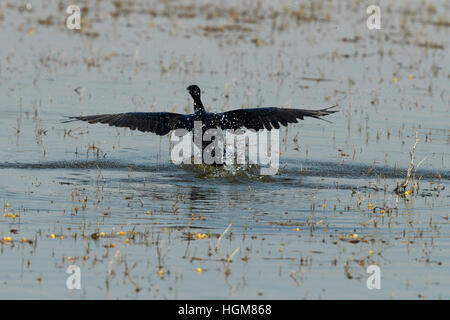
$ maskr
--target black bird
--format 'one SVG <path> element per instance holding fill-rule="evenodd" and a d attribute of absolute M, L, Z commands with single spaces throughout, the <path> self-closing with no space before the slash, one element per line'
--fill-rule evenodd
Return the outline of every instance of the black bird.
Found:
<path fill-rule="evenodd" d="M 161 136 L 168 134 L 171 131 L 177 129 L 184 129 L 191 132 L 194 128 L 194 121 L 201 121 L 203 134 L 208 129 L 216 128 L 224 130 L 229 129 L 236 130 L 240 128 L 252 129 L 256 131 L 264 129 L 271 130 L 272 128 L 279 129 L 280 125 L 286 126 L 290 123 L 297 123 L 299 119 L 303 120 L 305 116 L 320 119 L 321 117 L 329 115 L 339 110 L 330 110 L 333 106 L 328 108 L 317 110 L 294 109 L 273 107 L 242 109 L 233 110 L 221 113 L 213 113 L 206 111 L 200 98 L 201 94 L 200 88 L 196 85 L 191 85 L 187 88 L 194 102 L 194 113 L 190 114 L 182 114 L 166 112 L 133 112 L 113 114 L 106 114 L 71 117 L 66 122 L 77 120 L 86 121 L 89 123 L 102 123 L 118 127 L 127 127 L 133 130 L 136 129 L 143 132 L 151 132 Z"/>

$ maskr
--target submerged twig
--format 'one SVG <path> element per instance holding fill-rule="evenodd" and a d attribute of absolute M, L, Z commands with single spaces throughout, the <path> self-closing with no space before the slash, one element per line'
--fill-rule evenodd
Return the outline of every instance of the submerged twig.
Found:
<path fill-rule="evenodd" d="M 219 248 L 221 240 L 223 237 L 231 227 L 232 225 L 232 223 L 230 223 L 224 231 L 219 237 L 217 241 L 215 249 L 216 251 L 217 252 Z"/>

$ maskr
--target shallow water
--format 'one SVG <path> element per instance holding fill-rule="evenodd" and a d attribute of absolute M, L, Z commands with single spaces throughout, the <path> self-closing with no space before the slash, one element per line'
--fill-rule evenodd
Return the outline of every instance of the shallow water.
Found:
<path fill-rule="evenodd" d="M 450 126 L 448 4 L 440 1 L 387 3 L 382 5 L 382 30 L 370 31 L 365 26 L 367 2 L 320 1 L 313 5 L 285 1 L 257 2 L 196 2 L 191 5 L 165 1 L 124 3 L 120 8 L 106 1 L 80 2 L 85 7 L 82 33 L 65 29 L 65 10 L 52 1 L 31 1 L 31 10 L 11 2 L 1 4 L 0 99 L 0 197 L 3 207 L 0 226 L 0 298 L 125 299 L 203 299 L 228 298 L 251 299 L 348 299 L 386 299 L 449 298 L 450 232 L 449 158 Z M 66 116 L 134 111 L 158 111 L 191 112 L 192 104 L 185 88 L 194 82 L 200 86 L 208 111 L 221 111 L 244 107 L 278 106 L 317 109 L 338 103 L 340 112 L 326 118 L 332 123 L 309 119 L 280 131 L 280 169 L 276 176 L 262 177 L 246 171 L 219 171 L 171 164 L 168 138 L 105 126 L 60 122 Z M 405 197 L 393 191 L 404 179 L 417 132 L 419 139 L 415 152 L 416 180 L 420 179 L 420 190 Z M 81 269 L 81 290 L 66 289 L 66 268 L 74 263 Z M 381 290 L 368 290 L 366 267 L 374 264 L 381 266 Z"/>

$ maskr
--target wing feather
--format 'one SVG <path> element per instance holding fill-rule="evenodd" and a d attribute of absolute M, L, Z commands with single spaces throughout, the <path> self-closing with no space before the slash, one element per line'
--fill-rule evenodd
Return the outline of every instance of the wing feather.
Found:
<path fill-rule="evenodd" d="M 107 114 L 93 115 L 73 117 L 69 117 L 69 119 L 63 122 L 77 121 L 76 120 L 85 121 L 92 124 L 97 123 L 107 124 L 111 126 L 122 127 L 127 127 L 133 130 L 138 130 L 144 132 L 150 132 L 155 133 L 158 135 L 165 135 L 172 130 L 179 129 L 185 129 L 191 132 L 193 125 L 190 115 L 186 115 L 166 112 L 129 112 L 131 113 Z"/>
<path fill-rule="evenodd" d="M 297 123 L 299 119 L 304 121 L 304 117 L 311 117 L 326 121 L 328 121 L 321 118 L 339 111 L 337 110 L 329 110 L 337 106 L 333 106 L 328 108 L 317 110 L 296 109 L 280 108 L 273 107 L 269 108 L 262 108 L 240 109 L 215 114 L 215 121 L 214 126 L 219 127 L 222 129 L 233 129 L 235 130 L 242 127 L 249 129 L 259 130 L 264 129 L 271 130 L 272 128 L 279 129 L 281 125 L 286 126 L 290 123 Z"/>

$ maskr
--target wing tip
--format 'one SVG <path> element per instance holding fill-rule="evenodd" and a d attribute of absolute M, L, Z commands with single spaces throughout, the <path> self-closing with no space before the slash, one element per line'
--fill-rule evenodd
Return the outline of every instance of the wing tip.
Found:
<path fill-rule="evenodd" d="M 338 104 L 336 104 L 334 105 L 317 111 L 319 111 L 324 112 L 328 114 L 332 114 L 340 111 L 339 109 L 335 110 L 329 110 L 337 107 L 338 107 Z"/>
<path fill-rule="evenodd" d="M 313 117 L 320 120 L 330 123 L 332 123 L 332 121 L 327 120 L 322 118 L 322 117 L 333 114 L 340 111 L 339 109 L 335 110 L 329 110 L 338 107 L 338 104 L 335 104 L 335 105 L 322 109 L 316 111 L 316 114 L 311 116 Z"/>
<path fill-rule="evenodd" d="M 64 116 L 65 119 L 61 119 L 60 122 L 61 123 L 68 123 L 81 120 L 81 119 L 78 118 L 80 117 L 68 116 Z"/>

